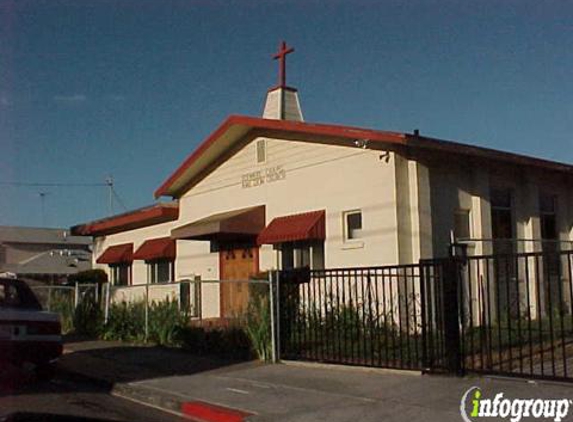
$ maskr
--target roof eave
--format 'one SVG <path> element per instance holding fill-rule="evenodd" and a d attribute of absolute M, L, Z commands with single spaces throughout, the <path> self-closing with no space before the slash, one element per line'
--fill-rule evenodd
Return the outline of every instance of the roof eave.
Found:
<path fill-rule="evenodd" d="M 237 115 L 232 115 L 223 122 L 177 169 L 154 193 L 155 197 L 165 196 L 178 197 L 189 185 L 189 180 L 185 180 L 185 174 L 189 169 L 216 141 L 224 136 L 233 127 L 238 125 L 244 129 L 229 143 L 234 144 L 246 137 L 251 138 L 258 136 L 273 137 L 294 140 L 308 140 L 309 135 L 320 139 L 340 140 L 344 139 L 349 140 L 364 139 L 369 141 L 403 145 L 407 136 L 401 133 L 386 132 L 343 126 L 309 123 L 283 120 L 279 120 Z"/>
<path fill-rule="evenodd" d="M 158 205 L 115 216 L 109 218 L 71 227 L 72 233 L 76 233 L 82 235 L 96 236 L 113 234 L 125 231 L 154 225 L 176 220 L 179 214 L 179 208 L 175 206 Z"/>

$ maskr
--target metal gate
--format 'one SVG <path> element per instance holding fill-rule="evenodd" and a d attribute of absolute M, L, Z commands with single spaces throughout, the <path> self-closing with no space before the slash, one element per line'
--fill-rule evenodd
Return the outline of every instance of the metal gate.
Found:
<path fill-rule="evenodd" d="M 402 369 L 423 369 L 427 360 L 431 358 L 436 364 L 443 361 L 440 356 L 444 349 L 440 342 L 439 327 L 443 319 L 434 311 L 441 306 L 437 303 L 427 308 L 425 298 L 435 293 L 435 279 L 441 277 L 441 263 L 427 263 L 418 265 L 331 269 L 323 270 L 298 270 L 281 272 L 279 280 L 280 348 L 281 358 Z M 428 319 L 435 322 L 428 325 Z"/>
<path fill-rule="evenodd" d="M 573 251 L 535 253 L 470 257 L 458 264 L 458 291 L 460 307 L 460 349 L 463 371 L 499 374 L 503 375 L 573 381 L 573 294 L 572 283 Z"/>
<path fill-rule="evenodd" d="M 548 379 L 573 380 L 573 251 L 562 252 L 482 256 L 428 260 L 413 265 L 317 270 L 282 271 L 279 278 L 279 341 L 281 358 L 377 367 L 458 373 L 473 372 Z"/>

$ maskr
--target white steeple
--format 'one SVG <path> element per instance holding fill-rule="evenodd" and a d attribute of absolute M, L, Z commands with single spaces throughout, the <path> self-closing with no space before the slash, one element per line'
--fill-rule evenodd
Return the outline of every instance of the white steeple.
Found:
<path fill-rule="evenodd" d="M 263 113 L 263 118 L 285 120 L 304 121 L 301 109 L 297 91 L 296 89 L 288 87 L 276 87 L 268 91 L 265 105 Z"/>
<path fill-rule="evenodd" d="M 297 89 L 286 86 L 286 56 L 295 50 L 287 46 L 284 40 L 279 47 L 279 52 L 273 56 L 273 59 L 279 60 L 279 83 L 276 87 L 272 88 L 268 91 L 265 105 L 262 117 L 270 119 L 304 121 L 298 97 Z"/>

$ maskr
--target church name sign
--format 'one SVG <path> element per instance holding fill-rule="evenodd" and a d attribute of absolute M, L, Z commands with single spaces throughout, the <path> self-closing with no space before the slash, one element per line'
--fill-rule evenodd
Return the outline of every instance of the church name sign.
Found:
<path fill-rule="evenodd" d="M 275 166 L 255 171 L 248 173 L 242 175 L 242 188 L 249 188 L 259 186 L 266 183 L 271 183 L 276 181 L 286 179 L 286 170 L 281 166 Z"/>

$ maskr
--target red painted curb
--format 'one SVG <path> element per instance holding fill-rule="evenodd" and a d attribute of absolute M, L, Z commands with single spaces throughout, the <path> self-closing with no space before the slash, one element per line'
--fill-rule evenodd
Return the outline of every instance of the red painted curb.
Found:
<path fill-rule="evenodd" d="M 233 409 L 211 404 L 205 402 L 195 401 L 193 402 L 186 402 L 182 404 L 181 411 L 184 415 L 190 418 L 206 422 L 242 422 L 247 417 L 253 414 Z"/>

